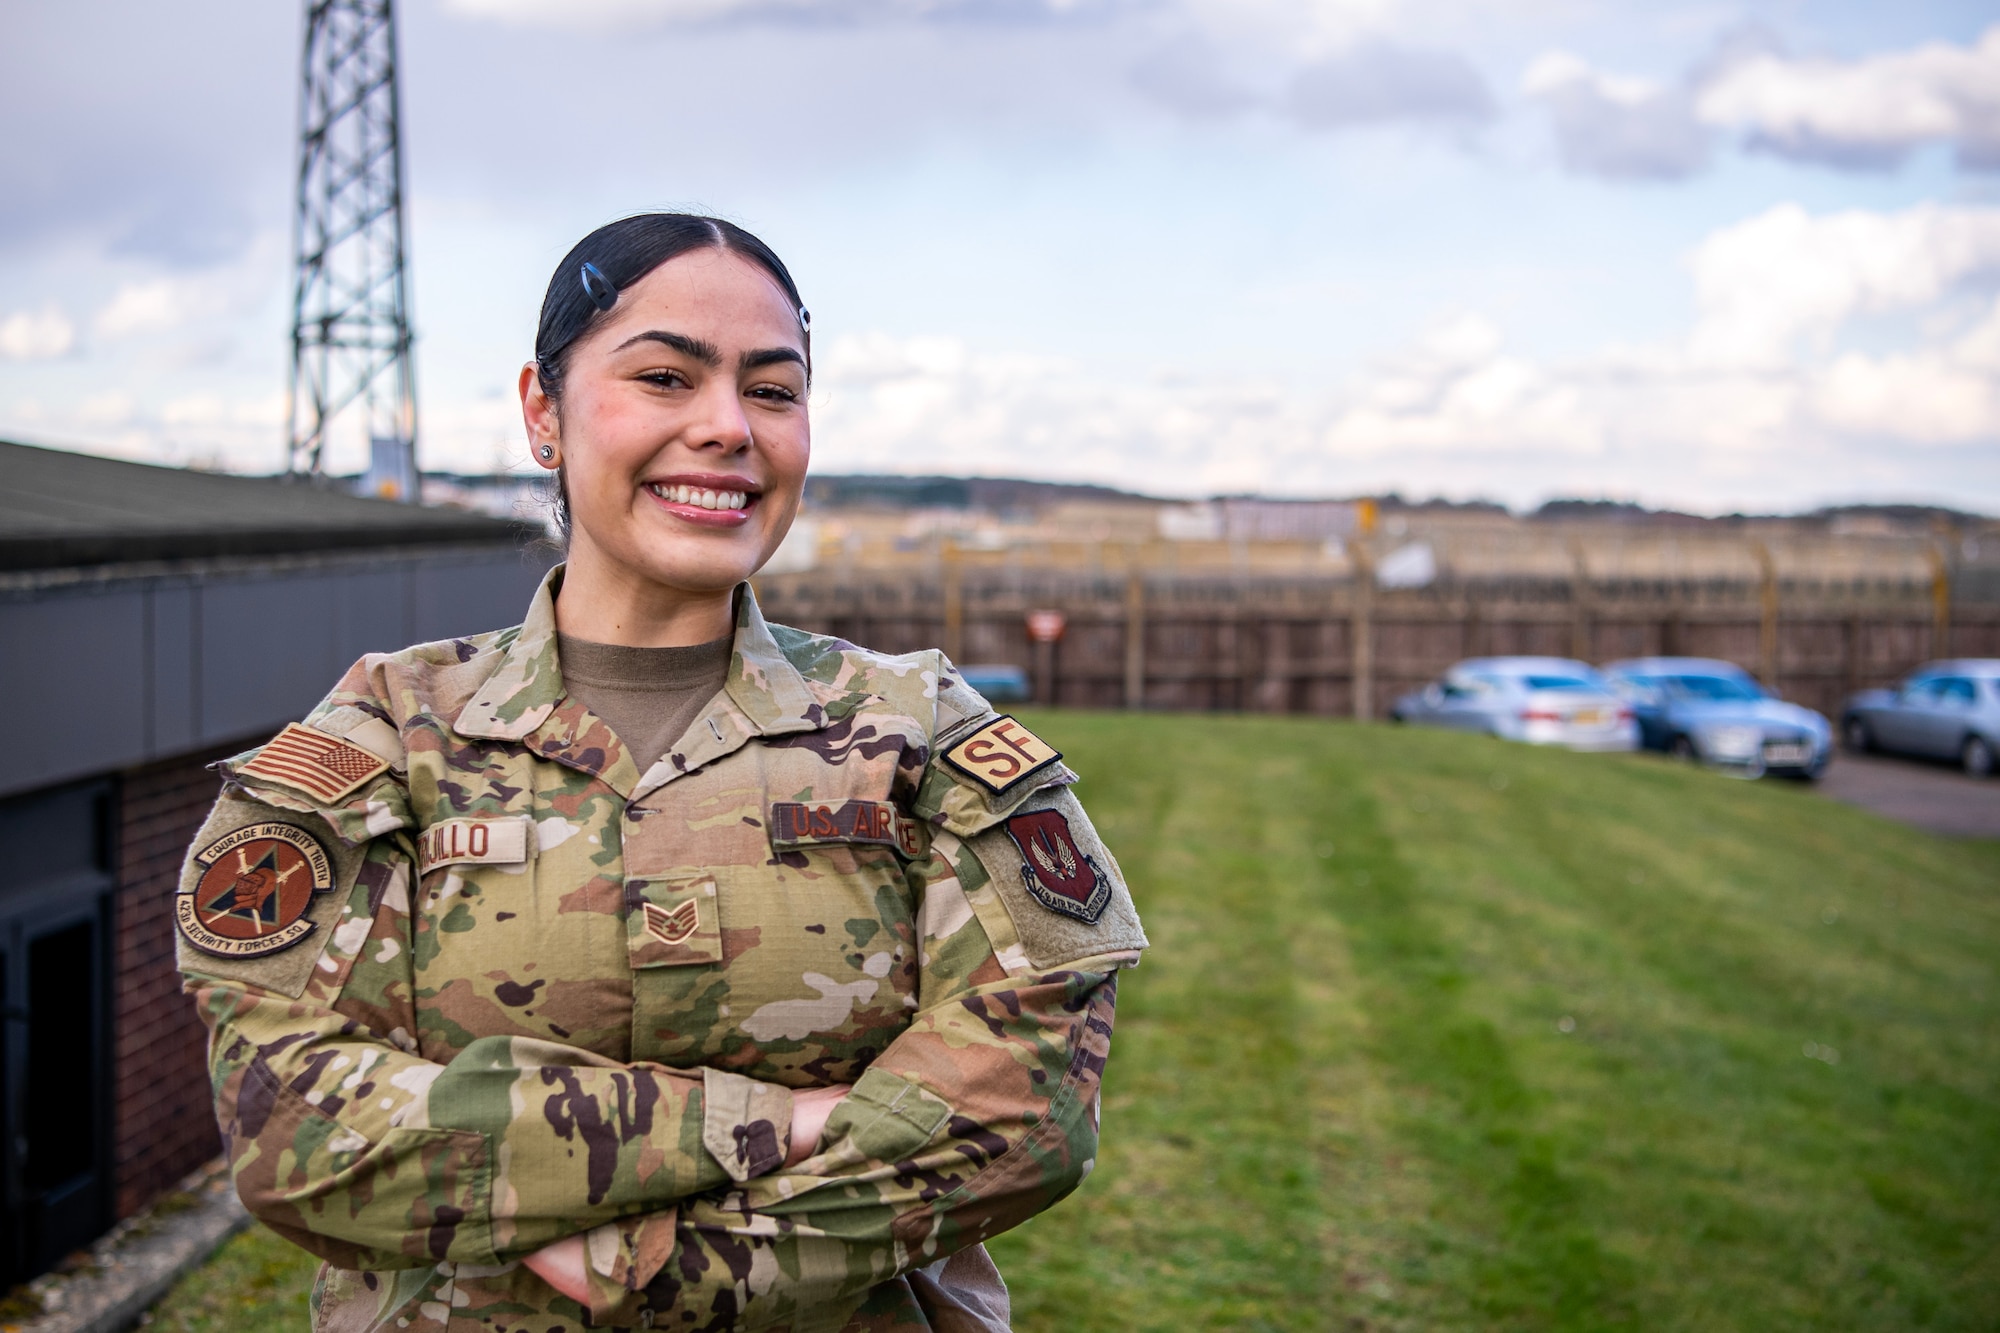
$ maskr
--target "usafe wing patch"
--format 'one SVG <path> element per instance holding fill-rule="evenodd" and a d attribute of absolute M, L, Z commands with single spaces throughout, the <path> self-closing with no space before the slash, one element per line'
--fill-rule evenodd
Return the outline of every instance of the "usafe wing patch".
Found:
<path fill-rule="evenodd" d="M 351 742 L 294 722 L 288 725 L 252 759 L 241 766 L 238 772 L 294 788 L 328 804 L 338 801 L 389 768 L 389 764 L 379 756 Z"/>
<path fill-rule="evenodd" d="M 193 859 L 201 872 L 192 886 L 176 895 L 175 914 L 180 931 L 196 948 L 213 955 L 241 959 L 273 954 L 297 944 L 314 930 L 314 922 L 305 919 L 315 895 L 329 892 L 334 886 L 333 861 L 317 836 L 294 825 L 269 821 L 237 829 L 208 846 Z"/>
<path fill-rule="evenodd" d="M 1022 873 L 1026 890 L 1045 908 L 1095 926 L 1110 900 L 1113 886 L 1095 859 L 1079 850 L 1065 815 L 1058 810 L 1043 810 L 1014 816 L 1005 822 L 1004 829 L 1024 858 Z"/>
<path fill-rule="evenodd" d="M 773 847 L 787 847 L 833 843 L 857 843 L 891 846 L 909 860 L 922 856 L 927 843 L 926 831 L 918 821 L 906 817 L 889 802 L 858 799 L 830 803 L 776 802 L 771 806 Z"/>
<path fill-rule="evenodd" d="M 1062 755 L 1009 715 L 1000 715 L 945 752 L 942 758 L 948 766 L 976 782 L 997 796 L 1058 763 Z"/>

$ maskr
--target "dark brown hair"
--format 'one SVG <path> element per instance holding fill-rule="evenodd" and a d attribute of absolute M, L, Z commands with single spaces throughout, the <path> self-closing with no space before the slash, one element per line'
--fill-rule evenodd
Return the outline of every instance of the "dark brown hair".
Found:
<path fill-rule="evenodd" d="M 799 316 L 810 378 L 810 319 L 786 265 L 760 238 L 732 223 L 716 217 L 679 213 L 646 213 L 623 218 L 598 228 L 573 247 L 555 268 L 542 303 L 535 345 L 535 358 L 540 388 L 559 413 L 570 351 L 614 310 L 616 296 L 665 263 L 694 250 L 713 248 L 739 255 L 762 268 L 779 284 Z M 565 484 L 559 469 L 551 501 L 556 522 L 566 542 L 570 524 Z"/>

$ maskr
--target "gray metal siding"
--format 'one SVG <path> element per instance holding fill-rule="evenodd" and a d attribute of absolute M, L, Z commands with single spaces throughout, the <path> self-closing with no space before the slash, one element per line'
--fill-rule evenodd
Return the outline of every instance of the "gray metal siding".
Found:
<path fill-rule="evenodd" d="M 73 757 L 123 753 L 143 745 L 147 731 L 146 700 L 145 606 L 143 596 L 125 594 L 4 606 L 0 612 L 0 694 L 11 706 L 10 758 L 0 773 L 0 795 L 102 771 L 110 765 L 75 765 Z"/>
<path fill-rule="evenodd" d="M 412 643 L 490 630 L 518 623 L 551 558 L 504 546 L 324 555 L 300 560 L 216 562 L 210 566 L 0 589 L 0 693 L 14 708 L 12 759 L 0 773 L 0 796 L 239 740 L 256 741 L 307 711 L 365 653 L 394 651 Z"/>

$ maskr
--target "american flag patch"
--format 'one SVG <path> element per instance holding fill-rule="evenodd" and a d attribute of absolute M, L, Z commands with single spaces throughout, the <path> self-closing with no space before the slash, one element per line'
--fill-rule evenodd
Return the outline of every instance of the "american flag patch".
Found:
<path fill-rule="evenodd" d="M 388 769 L 388 763 L 369 751 L 339 738 L 296 723 L 289 725 L 238 771 L 242 774 L 260 778 L 300 790 L 326 803 L 337 801 Z"/>

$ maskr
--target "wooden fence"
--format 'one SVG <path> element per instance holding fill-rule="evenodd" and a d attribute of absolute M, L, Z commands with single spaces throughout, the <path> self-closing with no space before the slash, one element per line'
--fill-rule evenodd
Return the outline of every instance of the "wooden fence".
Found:
<path fill-rule="evenodd" d="M 1189 577 L 1147 572 L 1096 573 L 1041 569 L 986 571 L 941 567 L 931 572 L 860 570 L 760 578 L 757 591 L 769 618 L 893 653 L 940 646 L 959 664 L 1015 664 L 1030 671 L 1037 700 L 1071 706 L 1284 712 L 1381 717 L 1400 694 L 1423 686 L 1464 657 L 1515 654 L 1573 657 L 1597 663 L 1654 654 L 1718 657 L 1740 665 L 1786 696 L 1832 715 L 1853 690 L 1889 682 L 1932 657 L 2000 655 L 2000 602 L 1956 597 L 1953 580 L 1829 584 L 1793 579 L 1607 582 L 1510 579 L 1448 582 L 1420 590 L 1383 590 L 1363 578 Z M 1053 646 L 1030 642 L 1025 616 L 1037 609 L 1060 610 L 1068 627 Z"/>

